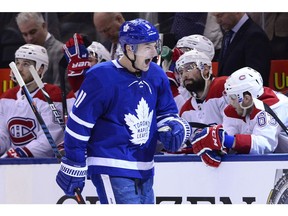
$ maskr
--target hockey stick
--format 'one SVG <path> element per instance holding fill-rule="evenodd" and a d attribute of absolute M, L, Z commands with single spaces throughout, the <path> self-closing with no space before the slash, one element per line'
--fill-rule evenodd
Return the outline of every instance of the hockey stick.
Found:
<path fill-rule="evenodd" d="M 86 204 L 84 199 L 79 188 L 76 188 L 75 191 L 75 197 L 79 205 L 80 204 Z"/>
<path fill-rule="evenodd" d="M 7 156 L 7 153 L 4 153 L 3 156 L 2 154 L 0 158 L 7 158 L 8 154 Z"/>
<path fill-rule="evenodd" d="M 36 70 L 33 65 L 30 65 L 29 69 L 36 83 L 42 92 L 52 111 L 60 126 L 62 127 L 63 131 L 65 131 L 65 123 L 59 112 L 56 108 L 56 107 L 45 88 L 44 84 L 40 78 Z M 75 191 L 75 197 L 79 205 L 80 204 L 86 204 L 79 188 L 78 187 Z M 66 90 L 65 89 L 65 81 L 62 80 L 64 85 L 64 87 L 61 92 L 63 97 L 63 89 Z M 67 113 L 67 108 L 65 113 L 65 110 L 64 113 L 64 117 L 65 117 Z M 67 107 L 66 103 L 63 107 L 64 107 L 68 108 Z M 65 103 L 66 101 L 66 96 L 65 98 Z M 64 74 L 63 79 L 65 75 L 66 74 Z M 65 91 L 64 92 L 65 95 Z"/>
<path fill-rule="evenodd" d="M 67 100 L 66 93 L 66 86 L 65 79 L 66 69 L 68 65 L 68 63 L 67 63 L 64 55 L 63 55 L 59 63 L 59 67 L 60 83 L 62 99 L 62 103 L 63 115 L 64 124 L 66 124 L 67 123 L 68 115 L 67 103 L 66 98 Z"/>
<path fill-rule="evenodd" d="M 26 97 L 28 102 L 38 121 L 48 141 L 51 146 L 54 153 L 58 160 L 62 157 L 59 151 L 58 150 L 56 145 L 45 123 L 42 117 L 37 110 L 37 108 L 29 91 L 17 68 L 16 64 L 12 61 L 9 65 L 18 83 Z"/>
<path fill-rule="evenodd" d="M 65 123 L 60 113 L 57 109 L 55 105 L 50 97 L 50 96 L 46 90 L 44 84 L 40 78 L 36 70 L 33 65 L 30 65 L 29 69 L 36 83 L 42 92 L 45 98 L 48 103 L 51 110 L 57 121 L 62 128 L 63 131 L 65 131 Z"/>

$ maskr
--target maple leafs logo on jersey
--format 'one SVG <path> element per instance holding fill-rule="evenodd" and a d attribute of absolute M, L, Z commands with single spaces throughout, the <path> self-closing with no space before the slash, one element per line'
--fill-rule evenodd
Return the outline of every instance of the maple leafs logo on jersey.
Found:
<path fill-rule="evenodd" d="M 152 110 L 149 114 L 149 107 L 147 103 L 144 98 L 141 98 L 138 105 L 137 106 L 136 112 L 137 116 L 134 115 L 129 113 L 125 115 L 125 121 L 132 133 L 132 139 L 129 140 L 133 143 L 137 145 L 141 145 L 146 143 L 149 137 L 150 130 L 150 126 L 152 121 L 153 114 Z"/>

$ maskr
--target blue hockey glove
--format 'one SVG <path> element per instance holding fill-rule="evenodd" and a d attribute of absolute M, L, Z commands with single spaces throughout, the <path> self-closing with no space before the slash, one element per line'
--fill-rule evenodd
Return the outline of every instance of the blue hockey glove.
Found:
<path fill-rule="evenodd" d="M 20 158 L 33 157 L 32 153 L 25 147 L 21 148 L 22 147 L 19 147 L 15 148 L 10 148 L 6 153 L 8 158 Z"/>
<path fill-rule="evenodd" d="M 159 135 L 159 139 L 163 144 L 165 149 L 169 152 L 174 152 L 178 151 L 178 150 L 190 136 L 191 134 L 191 129 L 189 123 L 185 120 L 181 118 L 174 118 L 174 119 L 164 122 L 158 130 Z"/>
<path fill-rule="evenodd" d="M 65 157 L 62 157 L 62 160 L 60 169 L 56 177 L 56 181 L 57 183 L 67 196 L 73 196 L 75 195 L 75 191 L 78 187 L 82 193 L 85 183 L 85 179 L 87 171 L 87 168 L 85 163 L 80 163 L 74 162 L 70 160 Z"/>

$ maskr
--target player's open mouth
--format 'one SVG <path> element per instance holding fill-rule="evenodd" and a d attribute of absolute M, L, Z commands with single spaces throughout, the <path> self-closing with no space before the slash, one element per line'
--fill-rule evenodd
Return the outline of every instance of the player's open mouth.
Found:
<path fill-rule="evenodd" d="M 151 59 L 146 59 L 145 62 L 146 66 L 147 65 L 153 60 Z"/>

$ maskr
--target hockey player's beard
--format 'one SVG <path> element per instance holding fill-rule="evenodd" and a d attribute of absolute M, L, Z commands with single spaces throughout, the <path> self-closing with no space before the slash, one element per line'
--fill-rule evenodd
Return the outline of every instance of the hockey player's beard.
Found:
<path fill-rule="evenodd" d="M 197 80 L 197 81 L 193 79 L 189 79 L 191 80 L 185 80 L 184 83 L 185 88 L 190 92 L 192 92 L 196 93 L 200 91 L 204 91 L 205 85 L 205 80 L 203 79 Z M 186 85 L 186 81 L 191 81 L 193 82 L 188 82 Z"/>

